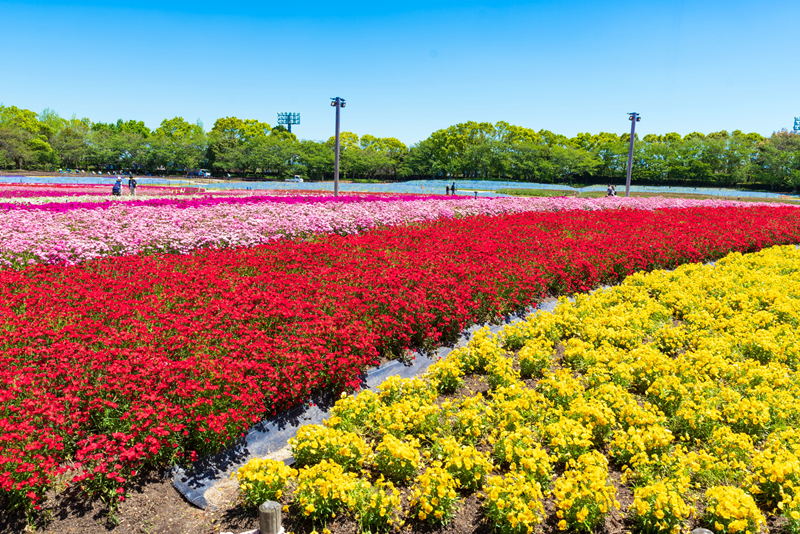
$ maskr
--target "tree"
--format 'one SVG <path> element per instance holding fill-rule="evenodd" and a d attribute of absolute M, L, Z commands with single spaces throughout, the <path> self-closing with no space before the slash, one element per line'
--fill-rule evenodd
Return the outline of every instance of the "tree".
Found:
<path fill-rule="evenodd" d="M 404 160 L 405 168 L 409 174 L 416 176 L 438 176 L 446 173 L 445 169 L 435 155 L 435 147 L 433 142 L 429 139 L 425 139 L 410 147 L 408 155 Z"/>
<path fill-rule="evenodd" d="M 578 177 L 591 174 L 598 165 L 598 162 L 588 152 L 572 147 L 554 146 L 550 148 L 550 159 L 552 163 L 552 167 L 558 178 L 566 178 L 571 185 L 574 177 Z"/>
<path fill-rule="evenodd" d="M 271 137 L 294 141 L 298 141 L 296 135 L 288 130 L 285 126 L 281 125 L 277 125 L 271 129 L 270 134 Z"/>
<path fill-rule="evenodd" d="M 201 167 L 204 161 L 207 148 L 207 139 L 200 122 L 192 124 L 180 117 L 162 121 L 150 139 L 150 164 L 175 169 L 185 172 L 190 169 Z"/>
<path fill-rule="evenodd" d="M 546 146 L 536 142 L 520 142 L 513 145 L 508 152 L 508 172 L 516 178 L 529 181 L 552 181 L 552 167 L 548 160 L 550 149 Z"/>
<path fill-rule="evenodd" d="M 87 160 L 87 156 L 89 155 L 90 145 L 91 122 L 88 118 L 78 119 L 74 116 L 69 120 L 61 119 L 60 128 L 50 137 L 50 143 L 57 155 L 59 163 L 62 167 L 73 168 L 83 167 Z"/>
<path fill-rule="evenodd" d="M 306 177 L 310 179 L 324 179 L 325 175 L 333 173 L 334 167 L 334 154 L 326 144 L 313 141 L 300 141 L 298 148 L 298 170 Z"/>
<path fill-rule="evenodd" d="M 9 126 L 0 124 L 0 159 L 4 166 L 9 162 L 15 164 L 18 169 L 22 169 L 24 162 L 31 161 L 34 157 L 34 153 L 29 144 L 29 137 L 23 130 Z"/>
<path fill-rule="evenodd" d="M 354 172 L 358 174 L 363 174 L 369 177 L 373 177 L 377 175 L 392 175 L 396 178 L 405 157 L 408 153 L 408 147 L 396 138 L 380 138 L 367 134 L 360 138 L 359 144 L 361 149 L 359 154 L 356 158 Z"/>
<path fill-rule="evenodd" d="M 291 137 L 284 136 L 279 134 L 265 137 L 254 137 L 248 143 L 248 159 L 247 164 L 248 168 L 259 169 L 264 172 L 271 171 L 280 176 L 293 176 L 301 156 L 301 150 L 298 142 Z"/>
<path fill-rule="evenodd" d="M 791 186 L 795 191 L 800 183 L 800 135 L 784 130 L 772 134 L 774 135 L 758 144 L 759 155 L 758 159 L 762 170 L 762 175 L 771 186 Z"/>
<path fill-rule="evenodd" d="M 595 174 L 610 182 L 620 180 L 626 176 L 626 170 L 628 151 L 628 146 L 622 141 L 618 135 L 612 133 L 603 132 L 593 136 L 591 152 L 598 164 L 595 170 Z"/>
<path fill-rule="evenodd" d="M 99 166 L 112 166 L 124 169 L 143 168 L 150 158 L 150 147 L 147 139 L 152 135 L 150 129 L 141 121 L 118 119 L 116 123 L 95 123 L 91 125 L 89 159 Z"/>
<path fill-rule="evenodd" d="M 6 129 L 4 146 L 7 153 L 13 149 L 15 155 L 13 159 L 21 169 L 23 165 L 32 164 L 36 166 L 49 166 L 57 164 L 57 158 L 55 152 L 49 144 L 48 135 L 52 133 L 48 126 L 40 122 L 37 114 L 32 111 L 11 106 L 7 107 L 0 104 L 0 128 Z M 17 145 L 21 142 L 25 144 L 25 150 Z"/>
<path fill-rule="evenodd" d="M 392 161 L 388 154 L 384 151 L 369 148 L 354 152 L 350 162 L 350 169 L 354 176 L 359 175 L 368 178 L 373 178 L 379 175 L 384 175 L 391 174 L 392 170 Z"/>
<path fill-rule="evenodd" d="M 474 161 L 475 155 L 474 147 L 484 143 L 489 139 L 493 139 L 497 134 L 497 129 L 490 123 L 479 123 L 472 121 L 467 121 L 432 133 L 429 138 L 431 154 L 436 161 L 433 165 L 444 170 L 447 174 L 456 176 L 474 173 L 475 165 Z"/>
<path fill-rule="evenodd" d="M 645 136 L 642 142 L 634 146 L 635 178 L 658 182 L 667 179 L 669 172 L 669 154 L 671 150 L 670 146 L 664 142 L 663 136 Z"/>
<path fill-rule="evenodd" d="M 344 175 L 356 166 L 360 151 L 359 140 L 359 136 L 353 132 L 340 132 L 340 172 Z M 324 145 L 335 154 L 335 136 L 331 136 Z"/>
<path fill-rule="evenodd" d="M 209 135 L 207 157 L 209 166 L 224 170 L 240 169 L 246 171 L 247 162 L 252 160 L 247 151 L 249 146 L 254 146 L 249 142 L 257 138 L 262 139 L 267 137 L 271 130 L 270 125 L 254 119 L 248 119 L 242 120 L 235 117 L 224 117 L 216 120 Z"/>

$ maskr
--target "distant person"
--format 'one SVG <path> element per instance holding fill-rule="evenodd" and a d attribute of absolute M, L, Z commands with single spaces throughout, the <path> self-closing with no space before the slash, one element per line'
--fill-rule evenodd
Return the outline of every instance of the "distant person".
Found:
<path fill-rule="evenodd" d="M 617 193 L 614 185 L 611 185 L 612 195 L 613 197 L 617 196 Z"/>
<path fill-rule="evenodd" d="M 117 179 L 112 187 L 112 196 L 121 196 L 121 189 L 122 185 L 121 178 L 117 178 Z"/>
<path fill-rule="evenodd" d="M 135 196 L 136 194 L 137 180 L 132 176 L 134 175 L 130 175 L 129 178 L 128 183 L 129 189 L 131 196 Z"/>
<path fill-rule="evenodd" d="M 446 185 L 446 195 L 450 196 L 450 186 L 448 185 Z"/>
<path fill-rule="evenodd" d="M 455 195 L 456 191 L 455 181 L 454 183 L 453 181 L 451 188 L 451 193 Z"/>
<path fill-rule="evenodd" d="M 611 184 L 607 184 L 607 195 L 605 196 L 609 197 L 613 196 L 613 189 Z"/>

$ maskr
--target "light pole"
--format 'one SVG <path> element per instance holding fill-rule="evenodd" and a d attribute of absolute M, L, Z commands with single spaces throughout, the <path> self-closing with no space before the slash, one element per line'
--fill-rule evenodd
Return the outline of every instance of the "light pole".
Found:
<path fill-rule="evenodd" d="M 335 139 L 335 155 L 334 178 L 334 195 L 338 197 L 339 183 L 339 171 L 340 149 L 340 109 L 345 107 L 345 100 L 339 97 L 331 98 L 331 106 L 336 108 Z"/>
<path fill-rule="evenodd" d="M 625 197 L 629 197 L 630 193 L 630 189 L 632 168 L 632 163 L 635 135 L 635 124 L 641 120 L 639 113 L 634 112 L 632 113 L 628 113 L 631 124 L 631 128 L 629 152 L 627 168 L 626 189 Z"/>

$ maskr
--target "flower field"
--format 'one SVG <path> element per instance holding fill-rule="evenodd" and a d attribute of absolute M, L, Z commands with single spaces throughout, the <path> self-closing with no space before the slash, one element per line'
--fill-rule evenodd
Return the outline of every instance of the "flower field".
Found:
<path fill-rule="evenodd" d="M 105 185 L 41 184 L 26 184 L 0 183 L 0 203 L 39 205 L 47 203 L 60 202 L 100 202 L 113 200 L 110 194 L 112 183 Z M 197 187 L 173 187 L 138 185 L 137 190 L 137 195 L 144 198 L 177 196 L 202 194 L 204 190 Z M 116 201 L 131 198 L 127 185 L 127 180 L 123 180 L 122 197 L 115 197 Z"/>
<path fill-rule="evenodd" d="M 324 387 L 357 387 L 360 370 L 382 357 L 396 357 L 410 347 L 425 350 L 454 339 L 463 328 L 532 305 L 546 294 L 585 290 L 643 269 L 672 268 L 679 264 L 720 257 L 731 251 L 749 251 L 800 240 L 800 217 L 793 207 L 579 210 L 447 218 L 412 226 L 387 226 L 356 235 L 325 235 L 312 240 L 280 240 L 250 248 L 200 250 L 188 255 L 139 255 L 100 259 L 74 266 L 35 265 L 24 269 L 0 271 L 0 429 L 0 486 L 15 507 L 37 507 L 59 474 L 110 504 L 123 497 L 127 483 L 145 466 L 162 466 L 223 448 L 257 420 L 305 399 L 311 391 Z M 555 440 L 577 424 L 567 416 L 546 428 L 559 459 L 586 462 L 602 472 L 600 459 L 573 457 L 595 435 L 559 444 Z M 414 498 L 423 511 L 430 504 L 424 491 Z M 453 480 L 465 481 L 466 473 L 455 473 Z"/>
<path fill-rule="evenodd" d="M 217 192 L 187 197 L 142 199 L 128 196 L 125 201 L 110 201 L 111 197 L 39 197 L 40 203 L 4 204 L 0 189 L 0 266 L 19 268 L 35 263 L 56 264 L 74 264 L 109 256 L 162 253 L 186 253 L 201 248 L 227 248 L 258 245 L 282 238 L 308 238 L 323 233 L 351 234 L 385 226 L 419 224 L 441 219 L 545 211 L 627 209 L 652 210 L 670 208 L 755 206 L 751 204 L 728 201 L 702 201 L 655 198 L 615 198 L 579 199 L 568 197 L 546 198 L 483 198 L 352 195 L 337 198 L 323 195 L 275 196 L 252 195 L 250 191 L 237 191 L 224 196 Z M 69 195 L 72 191 L 101 186 L 66 186 L 55 191 Z M 149 187 L 138 191 L 147 195 L 152 191 L 165 195 L 170 188 Z M 33 193 L 47 191 L 45 187 L 36 186 Z M 173 189 L 187 193 L 191 189 Z"/>
<path fill-rule="evenodd" d="M 270 460 L 253 460 L 235 473 L 245 507 L 270 499 L 282 501 L 296 532 L 355 527 L 363 532 L 429 530 L 452 520 L 467 500 L 478 498 L 486 527 L 501 533 L 533 533 L 547 525 L 566 532 L 594 532 L 606 528 L 611 516 L 623 517 L 626 531 L 683 533 L 700 526 L 717 533 L 800 532 L 800 334 L 800 251 L 793 247 L 777 247 L 746 255 L 733 253 L 709 267 L 697 264 L 630 276 L 619 287 L 561 300 L 554 313 L 540 313 L 493 334 L 481 329 L 467 345 L 434 364 L 423 378 L 388 380 L 376 390 L 341 396 L 324 426 L 304 426 L 290 443 L 297 462 L 295 470 Z"/>

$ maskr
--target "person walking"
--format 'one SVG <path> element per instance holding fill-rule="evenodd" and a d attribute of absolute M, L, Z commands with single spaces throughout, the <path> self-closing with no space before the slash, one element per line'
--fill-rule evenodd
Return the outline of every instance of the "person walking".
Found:
<path fill-rule="evenodd" d="M 112 187 L 112 196 L 121 196 L 121 190 L 122 184 L 121 179 L 119 176 Z"/>
<path fill-rule="evenodd" d="M 132 174 L 129 177 L 128 183 L 129 189 L 131 196 L 135 196 L 136 194 L 137 180 L 134 178 Z"/>
<path fill-rule="evenodd" d="M 607 184 L 607 195 L 605 196 L 609 197 L 613 196 L 613 189 L 611 184 Z"/>
<path fill-rule="evenodd" d="M 456 189 L 455 182 L 453 182 L 451 187 L 451 191 L 454 196 L 456 192 Z"/>
<path fill-rule="evenodd" d="M 611 189 L 612 195 L 610 196 L 617 196 L 616 190 L 614 185 L 611 185 Z"/>
<path fill-rule="evenodd" d="M 446 195 L 450 196 L 450 186 L 448 185 L 446 185 Z"/>

